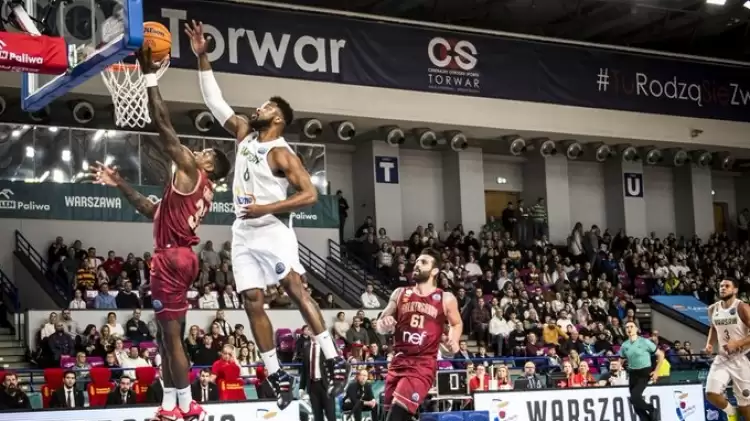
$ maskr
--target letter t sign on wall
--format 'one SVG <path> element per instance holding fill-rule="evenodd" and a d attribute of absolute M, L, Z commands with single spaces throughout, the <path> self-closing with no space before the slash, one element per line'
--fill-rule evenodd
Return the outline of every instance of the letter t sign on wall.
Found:
<path fill-rule="evenodd" d="M 375 156 L 375 167 L 376 183 L 397 184 L 399 183 L 399 176 L 398 159 L 397 157 Z"/>

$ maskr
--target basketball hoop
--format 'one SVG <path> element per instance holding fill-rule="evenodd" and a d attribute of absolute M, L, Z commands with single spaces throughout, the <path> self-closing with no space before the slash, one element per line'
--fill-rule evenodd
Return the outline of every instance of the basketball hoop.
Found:
<path fill-rule="evenodd" d="M 152 122 L 149 111 L 147 89 L 144 76 L 138 64 L 130 64 L 121 62 L 110 66 L 101 72 L 103 80 L 111 95 L 114 106 L 115 118 L 115 124 L 120 127 L 142 128 Z M 167 58 L 161 62 L 156 74 L 157 78 L 161 77 L 168 68 L 170 60 Z"/>

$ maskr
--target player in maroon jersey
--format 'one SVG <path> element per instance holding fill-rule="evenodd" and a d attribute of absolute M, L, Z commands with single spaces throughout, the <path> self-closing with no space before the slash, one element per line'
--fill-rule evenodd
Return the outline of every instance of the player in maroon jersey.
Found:
<path fill-rule="evenodd" d="M 176 164 L 176 170 L 171 180 L 165 187 L 162 199 L 157 205 L 134 189 L 121 178 L 116 170 L 99 163 L 93 170 L 97 182 L 119 188 L 130 203 L 143 215 L 154 220 L 154 232 L 155 251 L 152 261 L 150 279 L 153 305 L 159 329 L 158 338 L 162 360 L 162 377 L 164 384 L 164 398 L 156 416 L 162 420 L 180 420 L 190 418 L 204 418 L 205 412 L 192 400 L 189 379 L 190 366 L 182 344 L 185 328 L 185 316 L 188 308 L 187 291 L 198 273 L 198 259 L 191 248 L 200 242 L 196 230 L 204 217 L 210 210 L 213 198 L 213 183 L 227 176 L 232 166 L 223 152 L 217 149 L 207 149 L 194 153 L 180 143 L 179 137 L 172 125 L 167 107 L 159 92 L 149 51 L 143 50 L 138 53 L 138 59 L 145 76 L 151 112 L 161 140 L 169 157 Z"/>
<path fill-rule="evenodd" d="M 417 286 L 406 288 L 397 288 L 392 294 L 389 302 L 376 323 L 376 330 L 381 334 L 394 333 L 394 356 L 390 364 L 386 379 L 384 405 L 388 413 L 386 421 L 410 421 L 424 401 L 428 392 L 433 385 L 436 377 L 438 351 L 446 320 L 450 326 L 449 339 L 453 353 L 459 351 L 458 345 L 462 332 L 462 322 L 456 298 L 451 293 L 437 288 L 436 281 L 440 265 L 440 253 L 431 249 L 424 249 L 416 261 L 413 274 Z"/>

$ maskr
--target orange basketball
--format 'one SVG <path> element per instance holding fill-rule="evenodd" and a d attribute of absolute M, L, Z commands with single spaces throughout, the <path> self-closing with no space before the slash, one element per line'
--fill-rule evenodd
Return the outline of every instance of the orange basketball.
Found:
<path fill-rule="evenodd" d="M 169 31 L 164 25 L 158 22 L 150 21 L 144 23 L 144 41 L 143 46 L 151 49 L 152 60 L 158 62 L 170 56 L 172 41 L 171 33 Z"/>

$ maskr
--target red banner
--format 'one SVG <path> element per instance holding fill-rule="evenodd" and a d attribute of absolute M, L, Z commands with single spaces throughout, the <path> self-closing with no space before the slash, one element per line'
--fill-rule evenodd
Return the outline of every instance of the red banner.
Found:
<path fill-rule="evenodd" d="M 64 39 L 60 37 L 36 36 L 23 33 L 0 32 L 0 71 L 7 71 L 37 73 L 57 75 L 68 71 L 68 54 L 67 45 Z"/>

